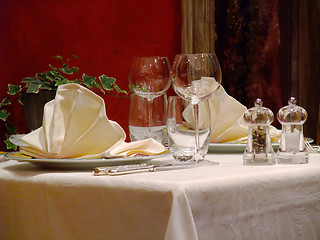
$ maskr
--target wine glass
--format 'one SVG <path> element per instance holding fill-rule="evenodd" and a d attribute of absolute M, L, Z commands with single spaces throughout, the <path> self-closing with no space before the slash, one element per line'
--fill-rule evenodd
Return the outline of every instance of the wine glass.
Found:
<path fill-rule="evenodd" d="M 193 106 L 195 141 L 193 161 L 198 162 L 203 162 L 204 158 L 200 153 L 199 132 L 199 106 L 202 101 L 209 99 L 212 95 L 220 86 L 222 78 L 221 70 L 219 62 L 215 54 L 213 53 L 200 53 L 196 54 L 182 54 L 176 55 L 174 61 L 172 69 L 172 73 L 173 87 L 178 96 L 189 102 Z"/>
<path fill-rule="evenodd" d="M 144 138 L 148 138 L 153 137 L 151 126 L 152 116 L 152 103 L 155 98 L 160 96 L 165 93 L 171 84 L 171 70 L 169 61 L 167 57 L 153 56 L 151 57 L 135 57 L 132 61 L 128 76 L 130 88 L 139 96 L 148 100 L 148 132 Z"/>

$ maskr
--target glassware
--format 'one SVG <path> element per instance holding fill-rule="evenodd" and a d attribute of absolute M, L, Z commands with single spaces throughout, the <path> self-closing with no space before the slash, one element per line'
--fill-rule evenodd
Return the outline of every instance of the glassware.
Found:
<path fill-rule="evenodd" d="M 282 125 L 282 134 L 279 148 L 277 154 L 277 162 L 280 164 L 304 164 L 308 163 L 309 157 L 308 151 L 306 149 L 304 144 L 303 125 L 306 120 L 308 116 L 306 110 L 296 105 L 296 99 L 292 96 L 288 102 L 288 105 L 280 109 L 277 115 L 278 120 Z"/>
<path fill-rule="evenodd" d="M 195 143 L 193 160 L 197 162 L 203 161 L 203 158 L 200 152 L 199 131 L 199 104 L 203 101 L 209 99 L 212 95 L 219 87 L 221 83 L 221 71 L 219 61 L 214 53 L 201 53 L 197 54 L 180 54 L 175 57 L 172 70 L 173 87 L 176 93 L 182 98 L 192 103 L 195 120 L 195 132 L 194 130 Z"/>
<path fill-rule="evenodd" d="M 275 154 L 271 143 L 270 134 L 270 126 L 274 119 L 274 115 L 270 109 L 263 107 L 261 99 L 256 99 L 254 107 L 247 110 L 244 114 L 244 121 L 249 127 L 247 146 L 243 157 L 244 165 L 270 165 L 275 164 Z"/>
<path fill-rule="evenodd" d="M 145 138 L 153 137 L 152 128 L 152 108 L 151 106 L 154 98 L 158 97 L 164 94 L 169 87 L 171 83 L 171 73 L 169 61 L 167 57 L 153 56 L 155 57 L 137 57 L 133 59 L 130 68 L 128 77 L 130 86 L 133 91 L 139 96 L 148 100 L 148 133 Z"/>
<path fill-rule="evenodd" d="M 135 141 L 144 139 L 148 136 L 149 132 L 148 109 L 148 100 L 134 93 L 130 95 L 129 121 L 129 132 L 131 141 Z M 167 96 L 164 92 L 164 94 L 154 99 L 151 104 L 152 112 L 151 131 L 153 134 L 153 138 L 165 146 L 167 145 L 168 137 L 167 138 L 166 123 L 167 101 Z"/>
<path fill-rule="evenodd" d="M 195 150 L 195 136 L 193 108 L 191 103 L 177 96 L 170 96 L 168 102 L 167 125 L 167 130 L 169 139 L 168 143 L 170 151 L 175 159 L 181 162 L 187 162 L 193 159 Z M 208 100 L 204 100 L 206 101 L 201 102 L 199 107 L 200 112 L 199 123 L 199 154 L 204 158 L 208 151 L 209 144 L 210 138 L 210 129 L 211 125 L 210 116 L 210 110 Z"/>

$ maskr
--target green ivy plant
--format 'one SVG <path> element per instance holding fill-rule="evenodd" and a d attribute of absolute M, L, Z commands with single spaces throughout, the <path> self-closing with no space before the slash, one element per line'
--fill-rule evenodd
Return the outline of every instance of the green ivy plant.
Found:
<path fill-rule="evenodd" d="M 77 83 L 97 92 L 97 91 L 103 94 L 112 94 L 112 92 L 116 92 L 116 96 L 123 94 L 127 95 L 127 91 L 121 89 L 116 83 L 116 79 L 112 77 L 108 77 L 103 74 L 97 78 L 93 76 L 88 76 L 87 74 L 83 73 L 81 78 L 76 78 L 73 80 L 68 79 L 74 74 L 78 74 L 79 68 L 74 66 L 70 67 L 69 65 L 70 59 L 64 60 L 62 56 L 58 55 L 52 58 L 60 60 L 60 66 L 55 67 L 49 64 L 49 70 L 41 73 L 37 73 L 32 77 L 26 77 L 20 82 L 24 85 L 16 85 L 8 84 L 8 96 L 3 99 L 0 103 L 0 119 L 5 122 L 6 131 L 4 143 L 5 142 L 7 149 L 17 150 L 17 146 L 11 143 L 9 139 L 10 135 L 17 134 L 17 128 L 6 121 L 10 114 L 6 108 L 12 104 L 11 98 L 15 95 L 18 95 L 17 100 L 22 105 L 21 98 L 22 92 L 37 94 L 40 90 L 57 90 L 58 86 L 70 83 Z M 77 55 L 72 55 L 73 58 L 79 59 Z"/>

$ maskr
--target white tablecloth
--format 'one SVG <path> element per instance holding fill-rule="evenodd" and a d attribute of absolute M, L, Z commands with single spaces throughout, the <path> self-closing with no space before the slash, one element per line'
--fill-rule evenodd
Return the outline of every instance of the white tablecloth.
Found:
<path fill-rule="evenodd" d="M 297 239 L 320 240 L 320 155 L 310 155 L 310 163 L 305 165 L 242 166 L 242 155 L 209 155 L 208 158 L 220 162 L 218 166 L 203 167 L 188 169 L 145 173 L 117 176 L 93 176 L 92 171 L 68 171 L 39 169 L 28 163 L 21 163 L 14 161 L 0 162 L 0 239 L 44 240 L 55 240 L 74 239 L 81 240 L 116 239 L 127 240 L 131 239 L 174 240 L 239 239 Z"/>

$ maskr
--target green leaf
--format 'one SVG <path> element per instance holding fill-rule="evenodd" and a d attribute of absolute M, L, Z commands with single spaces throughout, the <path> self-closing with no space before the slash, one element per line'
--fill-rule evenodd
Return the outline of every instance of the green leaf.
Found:
<path fill-rule="evenodd" d="M 59 78 L 63 78 L 63 76 L 59 73 L 61 72 L 55 71 L 50 71 L 50 72 L 53 76 L 54 78 L 59 77 Z"/>
<path fill-rule="evenodd" d="M 105 92 L 101 86 L 100 84 L 95 81 L 93 82 L 93 86 L 97 88 L 104 94 L 105 94 Z"/>
<path fill-rule="evenodd" d="M 36 78 L 36 77 L 27 77 L 23 79 L 22 82 L 28 82 L 26 83 L 31 82 L 37 79 Z"/>
<path fill-rule="evenodd" d="M 5 123 L 5 126 L 8 131 L 11 135 L 16 134 L 17 134 L 17 128 L 13 126 L 12 125 L 7 123 L 6 125 Z"/>
<path fill-rule="evenodd" d="M 89 88 L 91 89 L 93 87 L 96 77 L 90 76 L 89 76 L 84 73 L 82 76 L 84 84 Z"/>
<path fill-rule="evenodd" d="M 42 82 L 40 85 L 40 89 L 52 90 L 56 90 L 56 89 L 55 85 L 51 82 L 52 83 Z"/>
<path fill-rule="evenodd" d="M 127 91 L 120 89 L 120 88 L 115 82 L 113 85 L 115 90 L 119 93 L 123 93 L 127 94 Z"/>
<path fill-rule="evenodd" d="M 17 146 L 12 143 L 11 142 L 9 139 L 7 139 L 3 142 L 6 144 L 6 148 L 9 150 L 10 149 L 12 149 L 16 151 L 17 150 Z"/>
<path fill-rule="evenodd" d="M 17 100 L 21 105 L 23 105 L 22 101 L 21 97 L 22 99 L 22 94 L 20 94 Z"/>
<path fill-rule="evenodd" d="M 134 88 L 138 87 L 137 86 L 130 82 L 128 86 L 129 87 L 129 91 L 132 92 L 134 92 Z"/>
<path fill-rule="evenodd" d="M 49 67 L 53 70 L 57 71 L 58 69 L 55 67 L 54 67 L 50 64 L 49 63 Z"/>
<path fill-rule="evenodd" d="M 140 91 L 145 92 L 149 92 L 149 89 L 148 88 L 145 84 L 140 87 L 139 88 Z"/>
<path fill-rule="evenodd" d="M 28 89 L 25 91 L 28 93 L 38 93 L 41 86 L 41 84 L 33 83 L 32 83 L 28 85 Z"/>
<path fill-rule="evenodd" d="M 6 110 L 0 110 L 0 119 L 4 121 L 6 121 L 7 117 L 11 114 Z"/>
<path fill-rule="evenodd" d="M 3 99 L 1 103 L 0 104 L 0 108 L 6 105 L 11 105 L 11 101 L 10 103 L 8 96 L 7 98 Z"/>
<path fill-rule="evenodd" d="M 79 60 L 79 57 L 77 55 L 73 55 L 71 56 Z"/>
<path fill-rule="evenodd" d="M 101 81 L 102 86 L 105 90 L 110 91 L 113 89 L 113 85 L 116 80 L 115 78 L 104 76 L 106 75 L 103 75 L 99 77 L 100 83 Z"/>
<path fill-rule="evenodd" d="M 53 58 L 63 60 L 62 56 L 56 55 L 58 56 L 54 56 Z"/>
<path fill-rule="evenodd" d="M 10 135 L 17 134 L 17 128 L 12 126 L 13 125 L 7 124 L 5 124 L 6 129 L 7 129 L 10 134 L 9 136 L 9 134 L 5 134 L 6 140 L 3 142 L 6 144 L 6 148 L 8 149 L 12 149 L 17 150 L 17 146 L 14 144 L 9 140 L 10 136 Z"/>
<path fill-rule="evenodd" d="M 55 82 L 55 86 L 58 87 L 58 86 L 70 83 L 71 83 L 73 82 L 66 79 L 61 79 L 63 80 L 59 79 L 56 79 Z"/>
<path fill-rule="evenodd" d="M 15 86 L 17 85 L 8 84 L 8 92 L 6 92 L 10 95 L 14 95 L 18 93 L 22 90 L 21 86 L 19 85 Z"/>
<path fill-rule="evenodd" d="M 61 72 L 65 73 L 66 74 L 70 74 L 77 73 L 79 69 L 80 68 L 75 67 L 69 68 L 66 66 L 61 67 L 63 68 L 59 68 Z"/>

